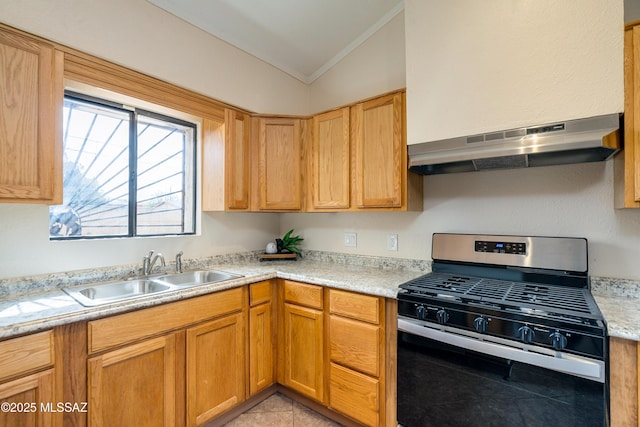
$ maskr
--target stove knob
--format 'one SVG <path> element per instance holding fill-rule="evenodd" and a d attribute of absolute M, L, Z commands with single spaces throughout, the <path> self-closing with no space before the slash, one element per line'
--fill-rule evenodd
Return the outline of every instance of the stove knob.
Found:
<path fill-rule="evenodd" d="M 488 320 L 482 317 L 479 317 L 474 320 L 474 328 L 477 332 L 482 333 L 486 333 L 488 328 Z"/>
<path fill-rule="evenodd" d="M 417 319 L 422 320 L 426 320 L 427 316 L 427 311 L 425 307 L 421 305 L 416 307 L 416 315 Z"/>
<path fill-rule="evenodd" d="M 549 335 L 549 339 L 552 345 L 555 350 L 562 350 L 566 347 L 567 343 L 567 338 L 559 332 L 557 331 Z"/>
<path fill-rule="evenodd" d="M 443 309 L 439 309 L 436 313 L 436 319 L 438 323 L 443 324 L 447 323 L 447 322 L 449 319 L 449 314 Z"/>
<path fill-rule="evenodd" d="M 529 343 L 533 342 L 535 335 L 534 331 L 528 326 L 523 326 L 518 329 L 517 334 L 518 338 L 525 343 Z"/>

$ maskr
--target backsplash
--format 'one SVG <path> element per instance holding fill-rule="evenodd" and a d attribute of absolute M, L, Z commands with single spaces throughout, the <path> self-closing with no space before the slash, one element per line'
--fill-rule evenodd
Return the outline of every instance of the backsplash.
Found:
<path fill-rule="evenodd" d="M 137 264 L 97 268 L 5 279 L 0 279 L 0 299 L 7 299 L 59 289 L 70 286 L 124 279 L 141 274 L 141 265 Z M 413 271 L 426 272 L 430 271 L 431 265 L 430 261 L 390 258 L 318 251 L 302 251 L 302 259 L 310 261 L 323 262 L 384 269 L 404 269 Z M 259 262 L 258 256 L 263 251 L 251 251 L 199 258 L 188 258 L 183 260 L 183 271 L 209 268 L 214 265 L 229 264 L 254 263 Z M 156 267 L 156 273 L 175 273 L 175 263 L 167 263 L 166 266 Z"/>

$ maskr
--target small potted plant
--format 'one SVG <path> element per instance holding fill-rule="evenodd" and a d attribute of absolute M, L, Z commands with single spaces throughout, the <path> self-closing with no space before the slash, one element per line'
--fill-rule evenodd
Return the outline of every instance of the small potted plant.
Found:
<path fill-rule="evenodd" d="M 293 235 L 293 229 L 291 229 L 281 238 L 275 239 L 275 246 L 273 242 L 268 244 L 266 249 L 266 253 L 260 256 L 261 260 L 268 259 L 297 259 L 297 257 L 302 255 L 298 246 L 304 239 L 297 235 Z"/>
<path fill-rule="evenodd" d="M 290 229 L 281 239 L 276 239 L 277 249 L 278 253 L 295 253 L 296 255 L 300 255 L 300 251 L 298 247 L 300 241 L 305 240 L 298 235 L 292 236 L 294 229 Z"/>

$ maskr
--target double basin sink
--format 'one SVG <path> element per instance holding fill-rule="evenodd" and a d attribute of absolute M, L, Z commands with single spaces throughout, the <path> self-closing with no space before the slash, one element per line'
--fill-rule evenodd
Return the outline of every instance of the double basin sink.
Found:
<path fill-rule="evenodd" d="M 84 306 L 95 306 L 152 295 L 203 285 L 212 284 L 243 277 L 243 276 L 216 270 L 199 270 L 188 272 L 163 275 L 154 277 L 136 278 L 114 282 L 109 282 L 66 288 L 62 289 Z"/>

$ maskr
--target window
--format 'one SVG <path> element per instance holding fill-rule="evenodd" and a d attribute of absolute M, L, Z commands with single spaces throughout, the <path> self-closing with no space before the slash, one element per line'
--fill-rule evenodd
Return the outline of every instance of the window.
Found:
<path fill-rule="evenodd" d="M 195 167 L 196 129 L 194 124 L 146 111 L 74 94 L 66 93 L 64 104 L 63 145 L 64 156 L 63 173 L 63 205 L 50 207 L 50 239 L 66 239 L 191 234 L 195 233 Z"/>

